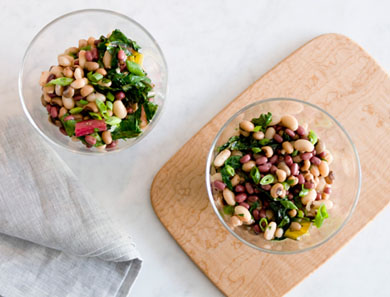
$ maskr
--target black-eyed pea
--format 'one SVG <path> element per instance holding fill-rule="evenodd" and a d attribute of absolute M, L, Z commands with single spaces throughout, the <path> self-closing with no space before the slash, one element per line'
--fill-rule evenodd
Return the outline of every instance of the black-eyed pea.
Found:
<path fill-rule="evenodd" d="M 290 142 L 286 141 L 282 143 L 282 146 L 286 153 L 288 154 L 292 154 L 294 150 L 293 146 Z"/>
<path fill-rule="evenodd" d="M 70 78 L 74 77 L 73 76 L 73 71 L 71 67 L 66 67 L 63 72 L 64 76 Z"/>
<path fill-rule="evenodd" d="M 39 81 L 39 85 L 43 87 L 47 84 L 47 82 L 48 78 L 51 73 L 48 71 L 43 71 L 41 74 Z"/>
<path fill-rule="evenodd" d="M 281 123 L 284 127 L 288 128 L 293 131 L 296 131 L 298 128 L 298 122 L 296 118 L 294 116 L 290 115 L 285 115 L 281 117 Z"/>
<path fill-rule="evenodd" d="M 249 137 L 250 133 L 250 132 L 245 131 L 241 129 L 239 129 L 240 136 L 241 135 L 245 137 Z"/>
<path fill-rule="evenodd" d="M 76 69 L 74 71 L 74 75 L 75 79 L 82 79 L 84 76 L 84 72 L 82 68 L 80 67 L 76 67 Z"/>
<path fill-rule="evenodd" d="M 110 69 L 111 67 L 112 55 L 106 50 L 103 57 L 103 63 L 105 68 Z"/>
<path fill-rule="evenodd" d="M 296 222 L 292 222 L 290 226 L 291 231 L 297 231 L 301 230 L 302 227 L 300 223 Z"/>
<path fill-rule="evenodd" d="M 235 199 L 235 195 L 231 190 L 226 187 L 223 191 L 223 195 L 225 202 L 229 205 L 234 206 L 236 202 Z"/>
<path fill-rule="evenodd" d="M 284 182 L 286 179 L 286 173 L 285 171 L 281 169 L 277 169 L 276 172 L 277 178 L 279 182 Z"/>
<path fill-rule="evenodd" d="M 265 138 L 269 139 L 273 139 L 273 138 L 276 133 L 275 129 L 272 127 L 270 127 L 266 129 L 265 134 Z"/>
<path fill-rule="evenodd" d="M 219 171 L 218 173 L 216 173 L 210 176 L 210 181 L 213 182 L 219 180 L 217 181 L 222 181 L 222 175 Z"/>
<path fill-rule="evenodd" d="M 104 76 L 107 75 L 107 71 L 103 68 L 100 68 L 95 71 L 95 72 L 100 74 Z"/>
<path fill-rule="evenodd" d="M 309 170 L 310 168 L 311 163 L 310 162 L 309 160 L 305 160 L 303 164 L 300 169 L 302 172 L 305 172 Z"/>
<path fill-rule="evenodd" d="M 241 151 L 237 150 L 233 150 L 231 155 L 234 156 L 243 156 L 243 153 Z"/>
<path fill-rule="evenodd" d="M 239 217 L 239 218 L 242 222 L 247 223 L 251 221 L 252 219 L 252 217 L 248 209 L 243 206 L 239 205 L 234 208 L 234 214 Z"/>
<path fill-rule="evenodd" d="M 73 108 L 75 106 L 75 102 L 74 102 L 73 98 L 69 98 L 62 96 L 62 100 L 63 106 L 69 110 Z"/>
<path fill-rule="evenodd" d="M 277 228 L 275 232 L 275 238 L 281 238 L 283 236 L 284 232 L 283 228 Z"/>
<path fill-rule="evenodd" d="M 239 217 L 234 215 L 235 216 L 230 217 L 229 222 L 229 226 L 232 228 L 234 228 L 242 225 L 242 222 Z"/>
<path fill-rule="evenodd" d="M 256 140 L 262 140 L 265 136 L 263 132 L 261 131 L 257 131 L 259 132 L 254 132 L 252 135 L 252 137 Z"/>
<path fill-rule="evenodd" d="M 64 107 L 61 107 L 59 111 L 58 117 L 61 118 L 69 111 Z M 62 105 L 62 100 L 61 103 Z"/>
<path fill-rule="evenodd" d="M 71 83 L 71 87 L 75 89 L 79 89 L 83 88 L 86 84 L 85 80 L 83 79 L 77 79 L 75 80 Z"/>
<path fill-rule="evenodd" d="M 82 97 L 86 97 L 91 94 L 94 90 L 93 86 L 88 84 L 81 88 L 80 93 Z M 96 100 L 96 96 L 95 95 L 95 100 L 91 100 L 94 101 Z"/>
<path fill-rule="evenodd" d="M 310 141 L 303 139 L 299 139 L 294 142 L 294 148 L 299 151 L 302 152 L 312 152 L 314 150 L 314 146 Z"/>
<path fill-rule="evenodd" d="M 79 49 L 80 49 L 87 46 L 88 44 L 87 40 L 83 39 L 80 39 L 78 43 L 79 47 Z"/>
<path fill-rule="evenodd" d="M 82 68 L 86 67 L 85 66 L 86 61 L 87 63 L 86 55 L 86 51 L 84 50 L 80 50 L 79 55 L 79 66 Z"/>
<path fill-rule="evenodd" d="M 243 164 L 242 166 L 242 170 L 246 172 L 250 172 L 252 168 L 256 166 L 256 165 L 255 161 L 251 160 L 252 161 L 249 161 Z"/>
<path fill-rule="evenodd" d="M 317 143 L 315 147 L 317 154 L 321 154 L 324 150 L 325 152 L 326 147 L 324 142 L 320 139 L 317 142 Z"/>
<path fill-rule="evenodd" d="M 323 203 L 328 211 L 329 210 L 333 208 L 334 204 L 331 200 L 316 200 L 318 201 L 314 201 L 312 205 L 313 205 L 314 209 L 318 209 Z"/>
<path fill-rule="evenodd" d="M 271 197 L 275 199 L 282 196 L 283 195 L 284 187 L 281 183 L 278 183 L 274 184 L 271 188 L 270 193 Z"/>
<path fill-rule="evenodd" d="M 244 120 L 239 123 L 239 127 L 243 130 L 248 132 L 252 132 L 253 131 L 255 127 L 253 123 L 247 120 Z"/>
<path fill-rule="evenodd" d="M 298 181 L 298 177 L 294 176 L 290 176 L 287 180 L 288 180 L 288 182 L 291 187 L 297 185 L 299 180 Z"/>
<path fill-rule="evenodd" d="M 311 165 L 309 172 L 315 177 L 318 177 L 320 174 L 319 168 L 315 165 Z"/>
<path fill-rule="evenodd" d="M 267 240 L 272 240 L 274 237 L 276 230 L 277 226 L 275 222 L 270 222 L 266 228 L 264 234 L 264 239 Z"/>
<path fill-rule="evenodd" d="M 286 176 L 289 177 L 291 175 L 291 171 L 289 167 L 289 165 L 288 167 L 284 161 L 280 162 L 279 163 L 277 166 L 278 169 L 281 169 L 286 172 Z"/>
<path fill-rule="evenodd" d="M 292 209 L 288 211 L 288 215 L 292 218 L 296 216 L 297 214 L 297 210 L 296 209 Z"/>
<path fill-rule="evenodd" d="M 310 189 L 306 195 L 301 198 L 301 201 L 303 205 L 306 205 L 310 203 L 316 199 L 317 193 L 314 189 Z"/>
<path fill-rule="evenodd" d="M 271 158 L 273 155 L 273 149 L 269 146 L 264 146 L 261 148 L 267 158 Z"/>
<path fill-rule="evenodd" d="M 67 86 L 63 91 L 62 96 L 65 97 L 70 98 L 74 96 L 75 92 L 74 88 L 70 87 L 72 86 Z"/>
<path fill-rule="evenodd" d="M 235 174 L 231 180 L 231 183 L 233 187 L 234 187 L 240 183 L 241 181 L 241 180 L 240 176 L 236 174 L 236 176 Z"/>
<path fill-rule="evenodd" d="M 223 166 L 223 165 L 227 159 L 231 156 L 231 151 L 227 149 L 226 149 L 222 151 L 215 157 L 214 161 L 214 165 L 215 167 L 219 167 Z"/>
<path fill-rule="evenodd" d="M 321 176 L 325 177 L 329 175 L 329 166 L 327 161 L 321 161 L 320 165 L 318 166 L 319 172 Z"/>

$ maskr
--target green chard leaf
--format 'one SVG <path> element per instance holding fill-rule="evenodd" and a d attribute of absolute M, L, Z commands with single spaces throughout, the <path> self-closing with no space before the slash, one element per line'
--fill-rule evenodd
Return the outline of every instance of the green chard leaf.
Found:
<path fill-rule="evenodd" d="M 241 168 L 241 164 L 240 162 L 241 156 L 231 156 L 225 161 L 225 165 L 228 165 L 235 169 L 237 169 Z"/>
<path fill-rule="evenodd" d="M 143 104 L 145 112 L 147 119 L 148 122 L 150 122 L 153 118 L 158 109 L 158 105 L 148 101 L 147 101 Z"/>
<path fill-rule="evenodd" d="M 75 131 L 75 129 L 76 121 L 74 119 L 65 121 L 63 120 L 70 114 L 66 114 L 60 119 L 63 125 L 66 132 L 70 137 L 74 135 Z"/>
<path fill-rule="evenodd" d="M 114 140 L 119 139 L 133 138 L 138 136 L 142 131 L 140 127 L 139 126 L 139 122 L 141 109 L 138 109 L 135 113 L 128 116 L 127 117 L 127 118 L 122 120 L 118 128 L 112 133 L 112 137 Z"/>
<path fill-rule="evenodd" d="M 226 167 L 222 168 L 221 173 L 220 171 L 222 178 L 222 180 L 230 190 L 233 190 L 233 188 L 232 184 L 230 180 L 230 174 L 227 172 Z"/>
<path fill-rule="evenodd" d="M 230 137 L 228 141 L 224 144 L 223 145 L 218 147 L 217 150 L 219 152 L 223 150 L 231 147 L 232 143 L 233 143 L 239 140 L 239 136 L 232 136 L 234 137 Z"/>
<path fill-rule="evenodd" d="M 234 206 L 230 205 L 224 205 L 223 208 L 223 212 L 227 215 L 233 215 L 234 213 Z"/>
<path fill-rule="evenodd" d="M 293 209 L 298 210 L 297 206 L 292 202 L 288 200 L 282 200 L 280 201 L 283 206 L 284 207 L 288 209 Z"/>
<path fill-rule="evenodd" d="M 254 118 L 252 119 L 252 123 L 257 126 L 260 126 L 262 131 L 264 131 L 269 124 L 271 123 L 272 119 L 272 115 L 269 111 L 267 114 L 261 114 L 259 118 Z"/>
<path fill-rule="evenodd" d="M 145 76 L 145 74 L 141 66 L 133 61 L 127 60 L 126 63 L 127 68 L 129 72 L 134 74 L 138 76 Z"/>

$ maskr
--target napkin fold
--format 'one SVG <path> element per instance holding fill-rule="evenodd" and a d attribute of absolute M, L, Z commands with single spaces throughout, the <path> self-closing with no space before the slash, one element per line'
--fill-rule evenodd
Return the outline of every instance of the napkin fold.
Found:
<path fill-rule="evenodd" d="M 120 297 L 128 295 L 141 267 L 141 259 L 130 236 L 121 230 L 96 203 L 63 161 L 37 134 L 23 117 L 0 121 L 0 296 L 6 297 L 81 296 L 115 296 Z"/>

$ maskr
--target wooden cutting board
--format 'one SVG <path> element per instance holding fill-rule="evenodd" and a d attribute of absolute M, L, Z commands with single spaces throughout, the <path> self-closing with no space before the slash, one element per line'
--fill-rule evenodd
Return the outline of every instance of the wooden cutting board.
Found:
<path fill-rule="evenodd" d="M 282 296 L 310 274 L 336 252 L 381 211 L 390 201 L 390 185 L 388 175 L 390 168 L 390 79 L 383 69 L 358 45 L 345 36 L 334 34 L 328 34 L 320 36 L 309 42 L 289 56 L 258 80 L 228 105 L 183 146 L 164 166 L 155 177 L 151 191 L 152 204 L 158 217 L 173 237 L 189 256 L 217 287 L 227 296 L 247 297 L 262 296 Z M 213 139 L 220 128 L 236 111 L 257 100 L 271 97 L 288 97 L 306 100 L 321 106 L 337 118 L 350 134 L 358 150 L 362 167 L 362 189 L 358 205 L 351 219 L 340 233 L 327 243 L 311 251 L 295 255 L 273 255 L 257 251 L 244 245 L 226 231 L 215 215 L 210 205 L 206 191 L 204 174 L 207 154 Z"/>

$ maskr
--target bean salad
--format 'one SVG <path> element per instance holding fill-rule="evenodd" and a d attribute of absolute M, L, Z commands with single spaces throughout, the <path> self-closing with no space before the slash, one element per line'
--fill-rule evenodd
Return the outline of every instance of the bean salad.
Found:
<path fill-rule="evenodd" d="M 126 139 L 139 136 L 152 120 L 159 106 L 153 103 L 153 84 L 143 68 L 143 55 L 138 44 L 124 35 L 120 30 L 115 30 L 106 36 L 102 36 L 98 39 L 91 37 L 79 40 L 77 47 L 71 47 L 58 56 L 58 65 L 50 67 L 49 71 L 42 72 L 39 83 L 42 88 L 41 102 L 49 114 L 49 122 L 59 127 L 60 132 L 76 141 L 80 141 L 89 148 L 108 149 L 114 148 L 117 144 L 119 139 Z"/>
<path fill-rule="evenodd" d="M 325 220 L 329 216 L 328 211 L 333 207 L 333 203 L 330 199 L 331 189 L 335 176 L 330 167 L 333 157 L 330 151 L 326 149 L 324 141 L 312 130 L 308 131 L 307 126 L 299 124 L 297 119 L 291 115 L 278 116 L 267 113 L 251 120 L 244 120 L 240 122 L 238 127 L 239 135 L 232 136 L 228 141 L 217 149 L 217 154 L 213 162 L 211 180 L 214 198 L 221 207 L 224 215 L 229 216 L 229 224 L 232 228 L 245 227 L 251 232 L 258 235 L 262 234 L 265 240 L 280 240 L 288 238 L 296 240 L 300 240 L 302 236 L 308 233 L 312 223 L 319 229 Z"/>

